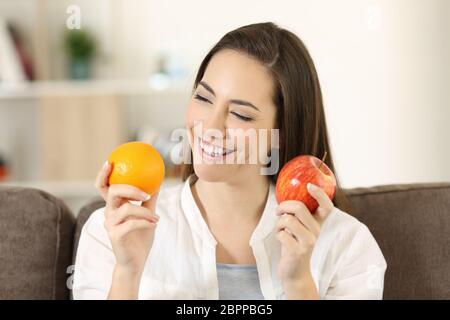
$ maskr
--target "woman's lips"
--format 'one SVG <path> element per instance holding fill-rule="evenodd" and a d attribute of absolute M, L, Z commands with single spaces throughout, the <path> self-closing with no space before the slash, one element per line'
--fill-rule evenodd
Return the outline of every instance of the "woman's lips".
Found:
<path fill-rule="evenodd" d="M 197 144 L 199 152 L 202 157 L 203 158 L 209 160 L 222 160 L 228 155 L 234 152 L 235 150 L 228 149 L 216 146 L 211 144 L 204 141 L 199 137 L 197 137 Z"/>

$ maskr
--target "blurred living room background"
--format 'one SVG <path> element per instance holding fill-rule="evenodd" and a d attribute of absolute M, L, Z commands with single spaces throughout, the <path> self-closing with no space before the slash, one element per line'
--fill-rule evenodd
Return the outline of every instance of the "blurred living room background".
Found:
<path fill-rule="evenodd" d="M 197 68 L 209 49 L 227 32 L 242 25 L 259 22 L 272 21 L 296 33 L 304 41 L 316 64 L 323 92 L 329 132 L 338 177 L 345 188 L 404 183 L 450 181 L 450 0 L 319 0 L 277 1 L 255 0 L 248 1 L 100 0 L 0 0 L 0 184 L 34 187 L 45 190 L 65 200 L 74 212 L 96 194 L 93 184 L 96 174 L 114 147 L 127 141 L 140 140 L 152 143 L 166 157 L 176 142 L 170 140 L 173 129 L 183 127 L 185 112 Z M 164 186 L 175 183 L 180 170 L 166 158 L 168 169 Z M 78 18 L 80 28 L 72 29 Z"/>

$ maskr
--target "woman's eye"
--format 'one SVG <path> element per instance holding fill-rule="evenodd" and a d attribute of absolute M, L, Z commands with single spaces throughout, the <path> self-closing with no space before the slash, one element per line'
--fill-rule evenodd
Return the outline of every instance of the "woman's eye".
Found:
<path fill-rule="evenodd" d="M 200 101 L 207 102 L 211 103 L 210 102 L 207 98 L 206 98 L 202 96 L 198 95 L 200 94 L 196 94 L 195 93 L 194 98 Z"/>
<path fill-rule="evenodd" d="M 252 118 L 241 115 L 235 112 L 230 112 L 238 118 L 244 121 L 250 121 L 254 120 Z"/>

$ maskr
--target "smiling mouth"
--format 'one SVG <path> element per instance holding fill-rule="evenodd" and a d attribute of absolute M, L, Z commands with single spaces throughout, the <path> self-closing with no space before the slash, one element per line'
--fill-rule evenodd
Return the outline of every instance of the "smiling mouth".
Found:
<path fill-rule="evenodd" d="M 199 148 L 202 154 L 203 154 L 211 158 L 219 158 L 224 157 L 229 154 L 233 153 L 235 150 L 218 147 L 211 144 L 203 141 L 199 136 L 197 140 Z"/>

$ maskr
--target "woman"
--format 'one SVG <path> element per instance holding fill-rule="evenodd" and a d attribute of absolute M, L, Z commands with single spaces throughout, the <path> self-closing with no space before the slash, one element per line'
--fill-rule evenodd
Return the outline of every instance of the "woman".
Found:
<path fill-rule="evenodd" d="M 301 40 L 294 34 L 271 23 L 261 23 L 241 27 L 226 34 L 211 50 L 202 62 L 195 80 L 193 95 L 187 110 L 186 125 L 194 165 L 185 164 L 184 183 L 149 196 L 136 188 L 126 185 L 107 185 L 110 166 L 107 162 L 99 173 L 96 184 L 107 205 L 93 213 L 83 228 L 76 258 L 73 293 L 75 299 L 381 299 L 386 262 L 376 242 L 366 226 L 345 212 L 345 199 L 339 186 L 333 203 L 318 186 L 309 185 L 308 190 L 320 205 L 313 215 L 300 201 L 287 201 L 277 204 L 274 195 L 275 174 L 260 174 L 269 165 L 260 158 L 255 162 L 250 161 L 251 145 L 235 146 L 230 132 L 239 132 L 234 136 L 254 145 L 247 131 L 278 130 L 278 143 L 262 136 L 256 136 L 257 147 L 266 142 L 269 151 L 279 148 L 279 155 L 267 153 L 281 167 L 296 155 L 307 154 L 321 157 L 327 151 L 326 164 L 334 171 L 329 145 L 319 80 L 312 60 Z M 142 201 L 141 205 L 129 201 Z M 258 147 L 259 154 L 265 151 Z"/>

